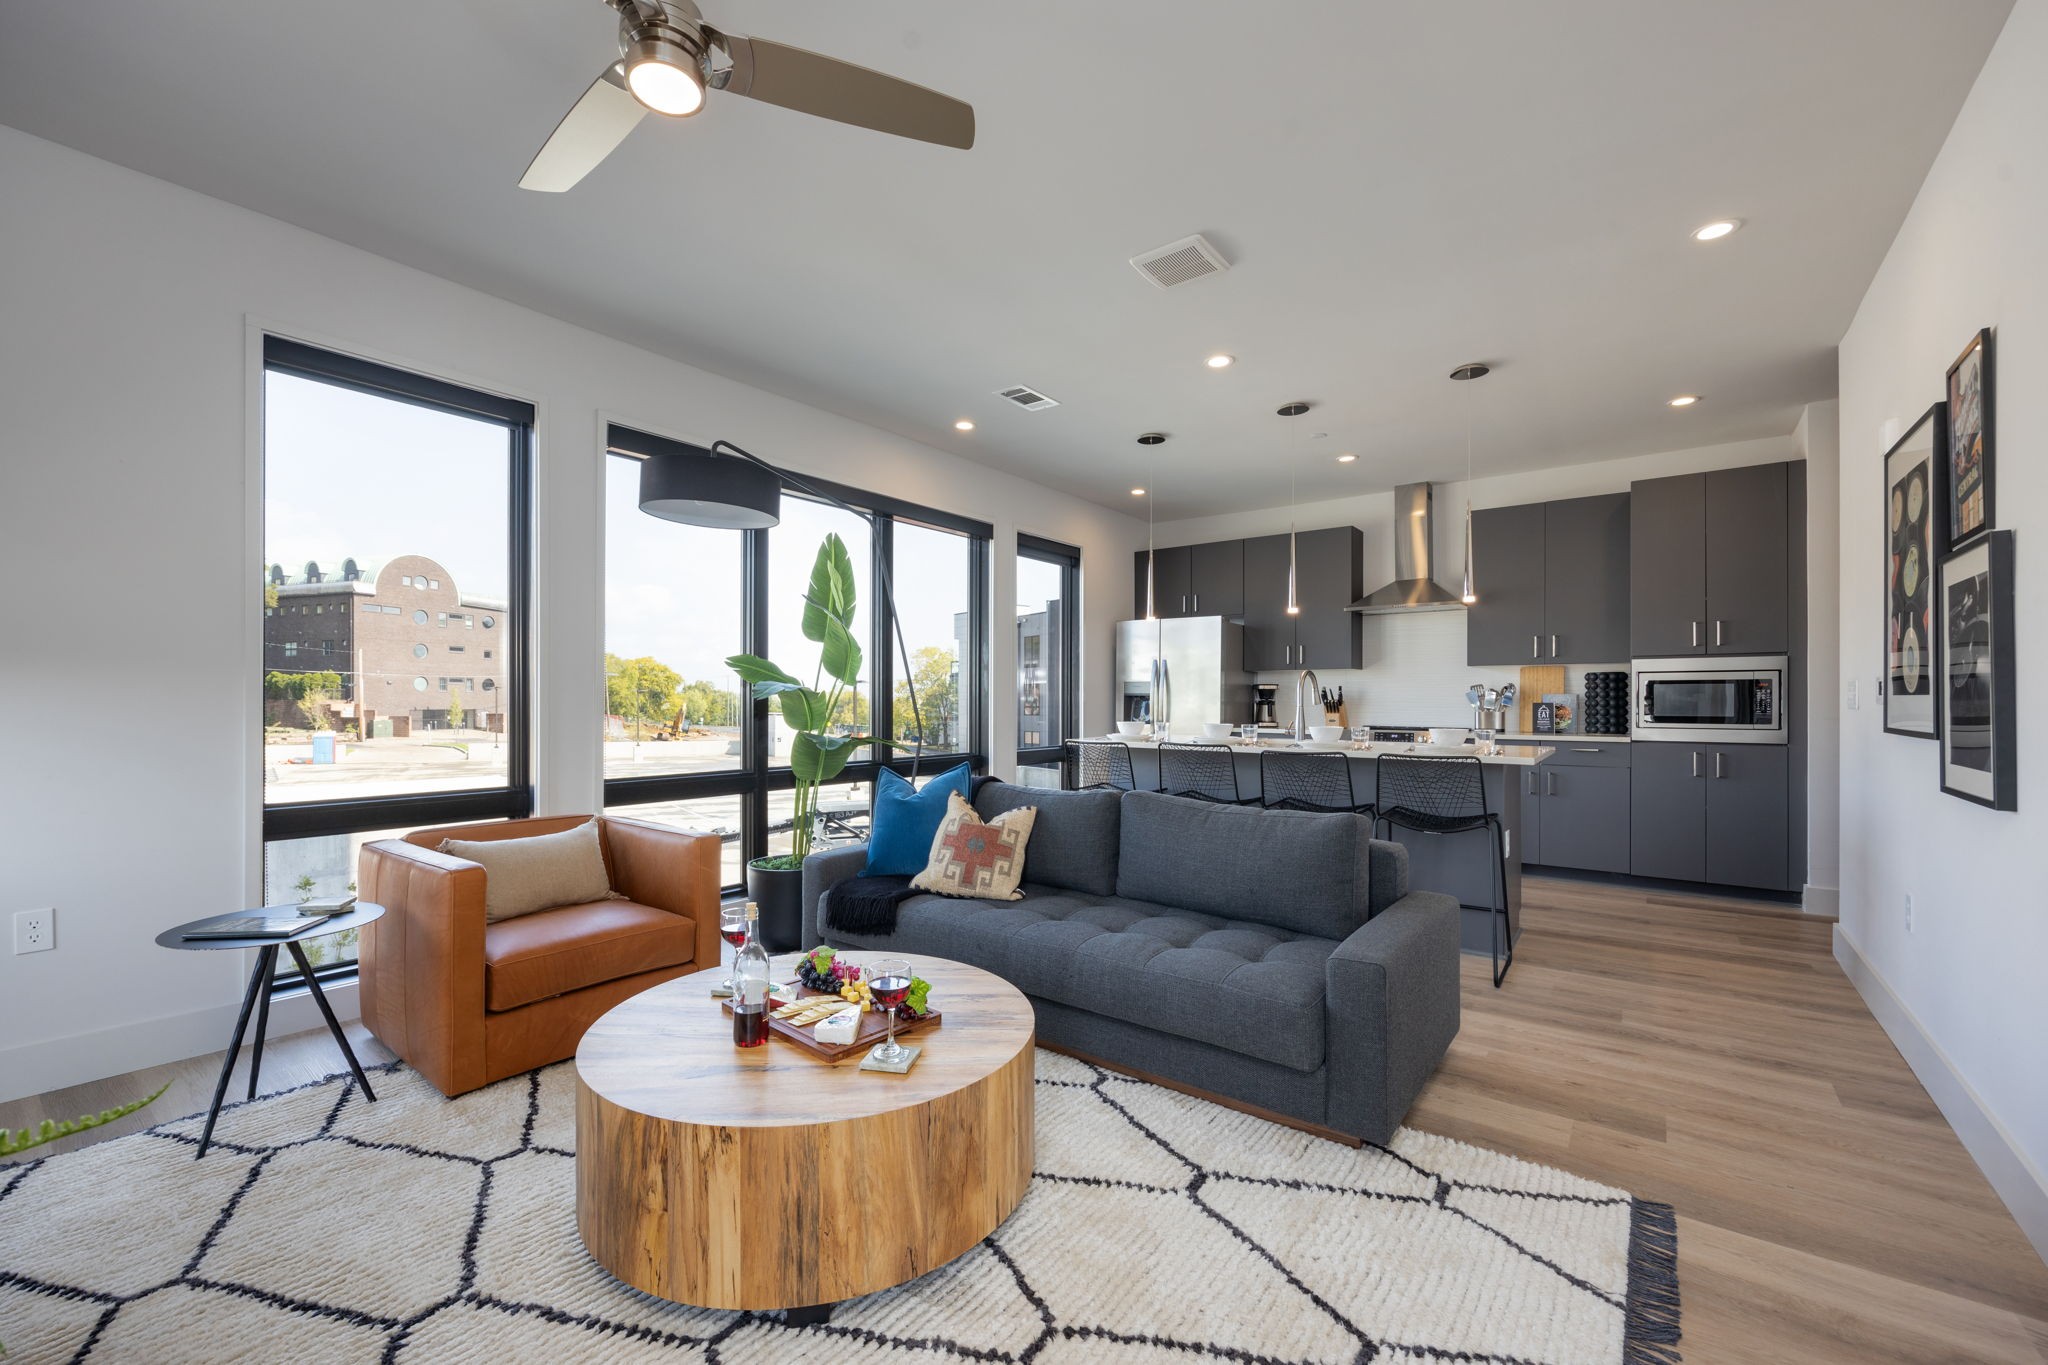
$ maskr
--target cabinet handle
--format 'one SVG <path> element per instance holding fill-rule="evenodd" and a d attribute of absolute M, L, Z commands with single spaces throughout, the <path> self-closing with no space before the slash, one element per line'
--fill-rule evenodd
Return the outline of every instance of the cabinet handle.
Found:
<path fill-rule="evenodd" d="M 1699 751 L 1692 751 L 1692 776 L 1698 779 L 1701 775 L 1701 756 Z"/>
<path fill-rule="evenodd" d="M 1527 774 L 1527 795 L 1534 797 L 1541 795 L 1538 789 L 1536 771 L 1532 768 Z"/>
<path fill-rule="evenodd" d="M 1195 614 L 1199 615 L 1199 593 L 1193 595 L 1193 606 Z"/>
<path fill-rule="evenodd" d="M 1181 598 L 1181 612 L 1183 615 L 1187 614 L 1188 608 L 1188 600 L 1187 595 L 1183 594 Z"/>
<path fill-rule="evenodd" d="M 1602 752 L 1598 747 L 1577 747 L 1575 746 L 1572 751 L 1582 753 L 1589 753 L 1596 754 Z"/>
<path fill-rule="evenodd" d="M 1690 622 L 1691 630 L 1691 646 L 1695 648 L 1699 647 L 1701 642 L 1700 637 L 1700 622 L 1696 620 Z"/>
<path fill-rule="evenodd" d="M 1558 654 L 1558 636 L 1553 633 L 1550 637 L 1550 657 L 1554 659 Z"/>
<path fill-rule="evenodd" d="M 1546 795 L 1556 795 L 1556 776 L 1555 772 L 1546 773 Z"/>
<path fill-rule="evenodd" d="M 1724 620 L 1716 619 L 1714 623 L 1715 647 L 1721 647 L 1724 643 Z"/>
<path fill-rule="evenodd" d="M 1532 659 L 1537 659 L 1541 657 L 1540 646 L 1540 637 L 1537 635 L 1532 635 Z"/>
<path fill-rule="evenodd" d="M 1717 751 L 1715 755 L 1715 770 L 1714 775 L 1716 779 L 1726 778 L 1725 765 L 1726 753 Z"/>

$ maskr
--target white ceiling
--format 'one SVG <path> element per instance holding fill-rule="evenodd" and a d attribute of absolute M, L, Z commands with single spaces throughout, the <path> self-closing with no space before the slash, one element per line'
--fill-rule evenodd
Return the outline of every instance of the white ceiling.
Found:
<path fill-rule="evenodd" d="M 1279 402 L 1305 397 L 1303 499 L 1463 475 L 1463 399 L 1474 399 L 1480 473 L 1530 469 L 1788 432 L 1802 404 L 1834 394 L 1834 348 L 2010 7 L 2010 0 L 1751 0 L 1680 4 L 1619 0 L 1470 0 L 1466 4 L 1051 0 L 1002 7 L 945 0 L 705 0 L 712 22 L 877 67 L 972 101 L 980 129 L 972 152 L 926 147 L 726 96 L 688 123 L 650 120 L 573 193 L 547 197 L 514 187 L 534 149 L 615 49 L 613 13 L 597 0 L 382 0 L 323 4 L 51 2 L 0 5 L 0 121 L 683 359 L 1128 511 L 1133 481 L 1155 483 L 1169 518 L 1286 502 Z M 1235 262 L 1230 273 L 1160 292 L 1129 268 L 1129 256 L 1199 230 Z M 1022 382 L 1063 401 L 1047 413 L 1012 411 L 991 391 Z M 1747 225 L 1717 246 L 1692 244 L 1689 229 L 1723 215 Z M 1443 377 L 1468 358 L 1499 366 L 1470 392 Z M 1132 438 L 1155 427 L 1174 436 L 1155 458 Z M 1220 374 L 1200 363 L 1214 349 L 1240 357 Z M 1680 391 L 1706 395 L 1684 413 L 1663 402 Z"/>

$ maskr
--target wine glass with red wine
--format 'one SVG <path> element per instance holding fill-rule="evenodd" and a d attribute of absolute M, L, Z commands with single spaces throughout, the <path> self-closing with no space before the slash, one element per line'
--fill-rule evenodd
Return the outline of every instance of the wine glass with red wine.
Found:
<path fill-rule="evenodd" d="M 888 1033 L 886 1042 L 875 1049 L 872 1055 L 879 1061 L 892 1065 L 901 1062 L 908 1054 L 908 1050 L 895 1042 L 894 1037 L 897 1009 L 907 997 L 913 979 L 910 964 L 903 959 L 880 959 L 868 965 L 863 971 L 875 1001 L 888 1011 Z"/>
<path fill-rule="evenodd" d="M 747 935 L 747 923 L 744 903 L 730 902 L 722 905 L 720 915 L 720 935 L 724 942 L 736 949 L 744 943 Z M 729 967 L 727 977 L 720 988 L 729 995 L 737 990 L 736 976 L 733 968 Z"/>

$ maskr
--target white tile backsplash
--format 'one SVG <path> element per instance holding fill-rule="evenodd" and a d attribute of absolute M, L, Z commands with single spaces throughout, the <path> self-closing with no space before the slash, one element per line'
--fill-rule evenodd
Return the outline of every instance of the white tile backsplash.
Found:
<path fill-rule="evenodd" d="M 1318 683 L 1327 690 L 1344 689 L 1346 714 L 1352 725 L 1470 726 L 1473 715 L 1464 693 L 1475 682 L 1497 687 L 1519 681 L 1518 667 L 1476 667 L 1466 664 L 1466 613 L 1452 610 L 1363 617 L 1363 669 L 1354 670 L 1318 670 Z M 1279 684 L 1278 716 L 1283 725 L 1292 718 L 1296 671 L 1257 673 L 1257 681 Z M 1566 666 L 1568 692 L 1582 694 L 1585 672 L 1628 670 L 1628 661 Z"/>

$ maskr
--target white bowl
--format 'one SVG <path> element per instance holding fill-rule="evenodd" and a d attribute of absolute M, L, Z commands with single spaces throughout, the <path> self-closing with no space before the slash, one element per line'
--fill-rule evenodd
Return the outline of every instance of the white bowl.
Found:
<path fill-rule="evenodd" d="M 1313 725 L 1308 728 L 1309 738 L 1319 743 L 1334 743 L 1347 738 L 1346 727 L 1334 725 Z"/>
<path fill-rule="evenodd" d="M 1231 737 L 1233 726 L 1227 723 L 1213 722 L 1206 722 L 1201 725 L 1204 738 L 1212 740 L 1225 740 Z"/>
<path fill-rule="evenodd" d="M 1137 738 L 1144 734 L 1146 727 L 1143 721 L 1120 721 L 1116 723 L 1118 734 L 1128 738 Z"/>

